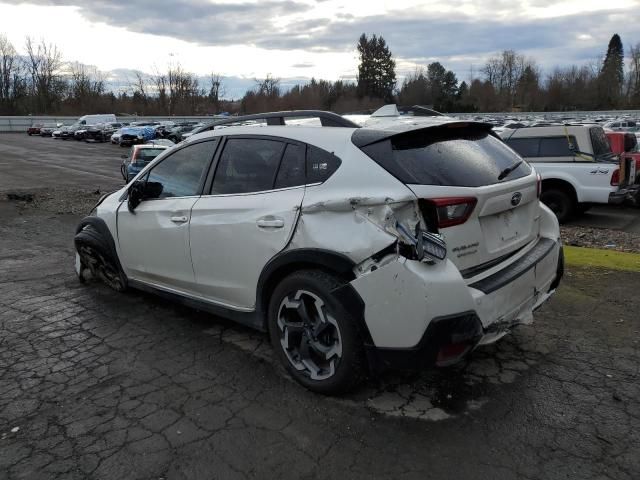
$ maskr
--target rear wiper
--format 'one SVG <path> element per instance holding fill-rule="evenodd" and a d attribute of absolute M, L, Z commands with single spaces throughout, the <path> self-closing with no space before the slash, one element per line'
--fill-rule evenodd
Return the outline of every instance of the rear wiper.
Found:
<path fill-rule="evenodd" d="M 518 161 L 518 162 L 511 166 L 506 168 L 499 174 L 498 179 L 499 181 L 502 180 L 519 167 L 523 162 L 523 160 Z"/>

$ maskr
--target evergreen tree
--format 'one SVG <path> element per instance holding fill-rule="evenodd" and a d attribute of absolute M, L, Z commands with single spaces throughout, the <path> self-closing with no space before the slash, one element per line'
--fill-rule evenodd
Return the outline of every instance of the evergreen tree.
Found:
<path fill-rule="evenodd" d="M 621 96 L 624 78 L 624 52 L 621 39 L 618 34 L 614 34 L 611 38 L 599 77 L 598 99 L 601 107 L 609 108 L 618 106 Z"/>
<path fill-rule="evenodd" d="M 374 35 L 370 39 L 363 33 L 360 38 L 357 46 L 360 62 L 358 68 L 357 87 L 359 96 L 362 97 L 366 96 L 384 99 L 385 102 L 393 102 L 393 90 L 396 84 L 395 65 L 392 55 L 383 37 Z"/>

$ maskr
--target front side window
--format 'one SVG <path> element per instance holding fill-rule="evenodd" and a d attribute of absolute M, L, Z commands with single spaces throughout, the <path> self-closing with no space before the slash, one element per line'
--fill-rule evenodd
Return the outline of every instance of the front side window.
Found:
<path fill-rule="evenodd" d="M 212 187 L 211 194 L 237 194 L 263 191 L 273 189 L 278 169 L 286 144 L 280 141 L 256 138 L 229 138 L 226 143 L 218 163 Z"/>
<path fill-rule="evenodd" d="M 200 187 L 206 173 L 207 168 L 214 154 L 217 140 L 198 143 L 182 148 L 164 159 L 158 164 L 152 168 L 148 176 L 147 183 L 155 183 L 159 194 L 156 198 L 183 197 L 199 195 Z"/>

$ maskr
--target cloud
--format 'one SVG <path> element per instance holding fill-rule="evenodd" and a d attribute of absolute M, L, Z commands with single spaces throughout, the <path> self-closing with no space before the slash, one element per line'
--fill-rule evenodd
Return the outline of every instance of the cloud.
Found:
<path fill-rule="evenodd" d="M 445 5 L 448 11 L 420 8 L 408 8 L 377 14 L 368 14 L 371 10 L 362 7 L 357 15 L 341 8 L 317 9 L 332 2 L 315 3 L 310 0 L 266 0 L 213 3 L 209 0 L 119 0 L 89 3 L 85 0 L 27 0 L 30 4 L 74 6 L 89 20 L 123 28 L 132 32 L 158 35 L 205 46 L 223 47 L 239 45 L 275 51 L 304 50 L 311 55 L 285 61 L 287 68 L 310 68 L 314 66 L 313 55 L 340 52 L 353 52 L 359 35 L 364 32 L 383 35 L 400 65 L 424 64 L 437 60 L 458 72 L 504 49 L 513 49 L 536 58 L 543 67 L 589 61 L 604 53 L 608 40 L 614 32 L 621 34 L 625 45 L 639 41 L 634 22 L 619 20 L 632 12 L 621 9 L 587 11 L 550 18 L 532 18 L 521 3 L 505 0 L 493 0 L 471 5 L 480 13 L 473 15 L 462 8 L 470 3 L 460 0 L 452 0 Z M 557 0 L 529 0 L 528 5 L 537 8 L 553 8 Z M 273 66 L 274 72 L 286 65 Z"/>

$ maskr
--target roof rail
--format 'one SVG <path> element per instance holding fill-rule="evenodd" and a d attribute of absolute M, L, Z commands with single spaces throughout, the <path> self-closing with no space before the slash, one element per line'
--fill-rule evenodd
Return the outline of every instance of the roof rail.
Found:
<path fill-rule="evenodd" d="M 195 129 L 192 134 L 195 134 L 211 130 L 218 126 L 229 125 L 257 120 L 266 120 L 267 125 L 286 125 L 285 118 L 318 118 L 323 127 L 336 127 L 361 128 L 357 124 L 333 112 L 317 110 L 294 110 L 288 111 L 273 112 L 245 115 L 214 121 Z"/>

